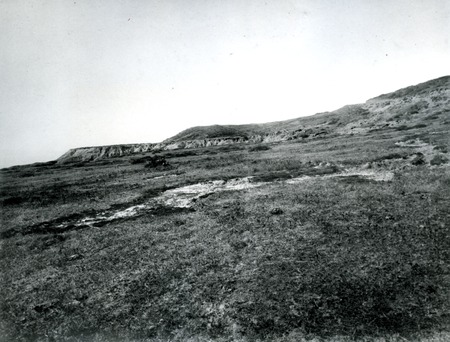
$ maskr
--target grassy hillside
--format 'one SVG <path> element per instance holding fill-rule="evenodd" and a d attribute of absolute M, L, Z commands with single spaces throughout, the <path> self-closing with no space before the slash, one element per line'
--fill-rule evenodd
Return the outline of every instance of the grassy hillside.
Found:
<path fill-rule="evenodd" d="M 425 125 L 431 122 L 430 114 L 448 119 L 450 115 L 450 75 L 409 87 L 387 94 L 381 95 L 368 101 L 364 104 L 349 105 L 332 112 L 319 113 L 315 115 L 283 121 L 260 124 L 236 125 L 220 125 L 197 127 L 190 128 L 166 140 L 166 143 L 200 139 L 208 139 L 222 137 L 250 137 L 254 135 L 275 134 L 281 131 L 287 131 L 291 132 L 322 129 L 325 133 L 350 133 L 354 128 L 365 131 L 382 127 L 390 127 L 397 128 L 404 124 L 407 129 L 411 123 Z M 293 139 L 300 137 L 294 135 Z"/>
<path fill-rule="evenodd" d="M 407 96 L 423 95 L 428 96 L 437 89 L 441 89 L 443 90 L 448 89 L 448 84 L 450 76 L 444 76 L 437 79 L 432 80 L 415 85 L 400 89 L 391 93 L 381 95 L 373 99 L 388 99 L 399 98 Z"/>
<path fill-rule="evenodd" d="M 0 341 L 296 341 L 308 340 L 341 341 L 445 341 L 450 339 L 450 163 L 450 123 L 447 110 L 448 98 L 442 96 L 414 114 L 402 109 L 407 100 L 370 100 L 371 115 L 364 114 L 360 106 L 350 106 L 331 115 L 343 123 L 341 129 L 355 124 L 349 118 L 361 117 L 361 124 L 351 132 L 269 144 L 239 144 L 138 154 L 74 164 L 44 163 L 1 169 L 0 197 L 1 213 L 0 244 L 0 266 L 2 273 L 0 292 Z M 380 125 L 381 119 L 402 114 L 395 126 Z M 331 120 L 327 113 L 307 120 Z M 417 124 L 416 120 L 426 120 L 426 126 Z M 370 124 L 371 130 L 358 128 Z"/>
<path fill-rule="evenodd" d="M 249 137 L 256 134 L 261 134 L 265 131 L 260 127 L 262 126 L 254 124 L 256 125 L 224 125 L 202 126 L 194 127 L 187 129 L 172 137 L 164 141 L 167 142 L 171 142 L 188 140 L 205 139 L 228 137 Z"/>
<path fill-rule="evenodd" d="M 372 99 L 363 104 L 349 105 L 334 111 L 283 121 L 260 124 L 234 125 L 219 125 L 190 128 L 160 143 L 152 144 L 134 144 L 73 148 L 58 159 L 58 163 L 71 164 L 77 164 L 142 153 L 181 149 L 195 149 L 203 147 L 236 144 L 271 143 L 285 141 L 303 141 L 317 138 L 332 137 L 340 135 L 365 134 L 379 130 L 407 130 L 428 127 L 440 131 L 440 126 L 448 123 L 450 112 L 450 77 L 443 77 Z"/>

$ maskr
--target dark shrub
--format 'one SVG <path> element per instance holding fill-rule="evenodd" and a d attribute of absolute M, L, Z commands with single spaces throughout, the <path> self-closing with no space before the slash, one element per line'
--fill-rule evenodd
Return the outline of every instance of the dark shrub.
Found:
<path fill-rule="evenodd" d="M 162 166 L 164 167 L 169 166 L 169 164 L 165 158 L 161 156 L 156 155 L 147 158 L 147 162 L 145 165 L 146 168 L 153 168 Z"/>
<path fill-rule="evenodd" d="M 416 155 L 411 162 L 411 164 L 417 166 L 425 164 L 425 158 L 423 154 L 419 152 Z"/>
<path fill-rule="evenodd" d="M 145 167 L 150 168 L 161 166 L 169 166 L 169 164 L 164 156 L 156 155 L 152 155 L 150 156 L 146 156 L 138 158 L 134 158 L 130 160 L 131 165 L 132 164 L 141 164 L 145 163 Z"/>
<path fill-rule="evenodd" d="M 252 146 L 248 148 L 248 151 L 251 152 L 264 151 L 272 149 L 269 146 L 265 145 L 254 145 L 256 146 Z"/>
<path fill-rule="evenodd" d="M 146 162 L 150 159 L 148 158 L 152 158 L 152 156 L 148 157 L 150 156 L 146 156 L 144 157 L 134 158 L 130 159 L 130 163 L 133 164 L 141 164 Z"/>
<path fill-rule="evenodd" d="M 401 125 L 399 126 L 397 126 L 396 129 L 397 130 L 399 131 L 408 130 L 412 128 L 405 125 Z"/>
<path fill-rule="evenodd" d="M 439 151 L 443 153 L 447 153 L 448 151 L 447 147 L 443 145 L 437 145 L 439 146 L 435 146 L 434 145 L 433 150 Z"/>
<path fill-rule="evenodd" d="M 430 161 L 430 165 L 440 165 L 445 163 L 449 161 L 448 160 L 445 156 L 441 155 L 435 155 Z"/>

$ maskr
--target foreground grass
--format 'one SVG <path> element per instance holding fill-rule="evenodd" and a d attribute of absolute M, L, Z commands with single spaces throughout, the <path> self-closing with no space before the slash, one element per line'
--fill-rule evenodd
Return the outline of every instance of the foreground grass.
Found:
<path fill-rule="evenodd" d="M 15 234 L 2 236 L 0 254 L 1 283 L 0 292 L 0 335 L 4 340 L 71 341 L 300 341 L 304 340 L 345 341 L 356 339 L 364 341 L 449 341 L 450 245 L 450 172 L 447 166 L 411 166 L 400 168 L 391 163 L 415 155 L 414 147 L 399 147 L 395 142 L 419 138 L 426 142 L 426 135 L 417 136 L 417 132 L 388 132 L 369 136 L 349 136 L 273 145 L 257 148 L 237 145 L 193 150 L 164 152 L 171 166 L 149 169 L 127 157 L 83 165 L 61 165 L 47 164 L 2 170 L 0 187 L 1 213 L 1 233 L 13 229 Z M 33 225 L 71 215 L 89 215 L 111 208 L 122 208 L 141 203 L 167 189 L 209 180 L 251 176 L 262 181 L 285 180 L 296 176 L 325 174 L 367 163 L 397 171 L 392 182 L 373 182 L 358 178 L 320 178 L 297 184 L 277 183 L 246 191 L 216 193 L 198 201 L 193 211 L 159 211 L 131 219 L 112 222 L 102 227 L 43 234 L 27 233 Z M 447 133 L 427 139 L 441 151 L 450 149 Z"/>
<path fill-rule="evenodd" d="M 354 179 L 329 179 L 313 180 L 298 184 L 275 184 L 248 191 L 214 194 L 198 202 L 194 211 L 145 216 L 101 227 L 57 234 L 16 236 L 3 241 L 1 250 L 2 288 L 1 316 L 5 339 L 70 340 L 69 336 L 85 336 L 85 340 L 173 341 L 240 340 L 263 340 L 290 341 L 322 337 L 331 341 L 385 338 L 394 341 L 409 339 L 443 341 L 449 334 L 421 335 L 445 327 L 449 317 L 450 214 L 450 174 L 448 169 L 419 167 L 398 174 L 391 183 L 378 183 Z M 273 208 L 279 208 L 278 215 L 270 214 Z"/>
<path fill-rule="evenodd" d="M 365 342 L 402 342 L 406 341 L 425 342 L 446 342 L 450 340 L 450 333 L 446 332 L 421 333 L 410 335 L 407 338 L 399 334 L 385 335 L 382 337 L 370 337 L 366 336 L 362 337 L 340 336 L 326 337 L 319 337 L 311 335 L 306 335 L 301 332 L 295 331 L 280 337 L 275 337 L 270 340 L 274 342 L 352 342 L 356 341 Z M 83 335 L 75 337 L 71 337 L 63 336 L 56 338 L 57 341 L 72 342 L 227 342 L 231 341 L 236 342 L 249 342 L 250 340 L 244 337 L 214 337 L 199 335 L 194 336 L 187 334 L 183 331 L 178 331 L 170 337 L 160 338 L 142 338 L 138 339 L 127 336 L 120 336 L 120 337 L 102 334 L 98 333 L 93 335 Z M 37 342 L 56 340 L 52 338 L 45 337 L 36 339 Z M 265 342 L 257 338 L 251 340 L 255 342 Z"/>

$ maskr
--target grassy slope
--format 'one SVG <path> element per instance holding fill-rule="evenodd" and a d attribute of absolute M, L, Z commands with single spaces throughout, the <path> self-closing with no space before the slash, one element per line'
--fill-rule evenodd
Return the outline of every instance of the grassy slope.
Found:
<path fill-rule="evenodd" d="M 429 124 L 429 116 L 436 115 L 430 119 L 435 120 L 440 116 L 445 119 L 450 111 L 449 93 L 450 85 L 450 75 L 398 90 L 388 94 L 384 94 L 370 100 L 363 104 L 349 105 L 332 112 L 319 113 L 315 115 L 288 120 L 261 124 L 233 125 L 219 125 L 195 127 L 187 129 L 168 139 L 164 142 L 175 142 L 189 140 L 223 137 L 248 137 L 258 134 L 272 134 L 282 130 L 292 131 L 319 128 L 332 132 L 347 133 L 352 129 L 363 127 L 369 130 L 387 125 L 398 126 L 399 122 L 408 128 L 416 124 Z"/>
<path fill-rule="evenodd" d="M 260 124 L 234 125 L 219 125 L 190 128 L 166 140 L 160 144 L 134 144 L 76 148 L 69 151 L 58 159 L 58 163 L 77 164 L 94 160 L 134 154 L 138 151 L 149 151 L 158 148 L 163 149 L 167 148 L 171 149 L 177 146 L 197 146 L 208 143 L 204 140 L 213 139 L 208 142 L 214 144 L 263 141 L 267 142 L 293 140 L 310 140 L 319 136 L 329 138 L 337 135 L 360 134 L 388 129 L 393 130 L 407 130 L 432 126 L 436 130 L 440 129 L 439 124 L 448 124 L 450 109 L 450 77 L 444 77 L 371 99 L 364 104 L 350 105 L 334 111 L 283 121 Z M 192 143 L 182 143 L 188 141 Z"/>
<path fill-rule="evenodd" d="M 89 335 L 91 340 L 139 338 L 168 335 L 183 341 L 188 336 L 243 339 L 250 338 L 298 340 L 301 336 L 392 336 L 411 336 L 427 329 L 435 330 L 449 318 L 449 280 L 450 174 L 447 167 L 410 166 L 398 172 L 392 183 L 375 183 L 368 181 L 331 179 L 315 180 L 297 185 L 275 184 L 248 191 L 217 193 L 199 201 L 194 211 L 162 213 L 111 223 L 103 227 L 70 231 L 60 234 L 20 234 L 1 240 L 2 287 L 0 291 L 4 336 L 37 338 Z M 2 231 L 13 228 L 20 232 L 33 224 L 63 216 L 141 203 L 163 189 L 208 180 L 252 175 L 267 180 L 313 173 L 318 162 L 328 162 L 337 167 L 350 167 L 368 162 L 381 163 L 394 154 L 407 155 L 415 152 L 414 147 L 398 147 L 395 142 L 428 135 L 423 128 L 401 132 L 389 130 L 362 136 L 358 135 L 275 145 L 265 151 L 249 152 L 249 148 L 237 145 L 197 150 L 166 152 L 171 168 L 147 169 L 124 158 L 76 167 L 51 165 L 31 166 L 2 171 Z M 448 134 L 434 134 L 432 144 L 450 149 Z M 275 207 L 283 209 L 283 215 L 271 215 L 270 210 Z"/>
<path fill-rule="evenodd" d="M 45 163 L 1 170 L 0 199 L 1 206 L 0 253 L 2 284 L 0 291 L 2 339 L 70 340 L 69 336 L 84 336 L 85 340 L 99 341 L 155 338 L 204 341 L 211 337 L 219 341 L 253 339 L 291 341 L 321 336 L 331 340 L 359 337 L 418 338 L 431 330 L 436 341 L 450 339 L 449 332 L 438 333 L 440 328 L 449 329 L 450 201 L 450 170 L 438 157 L 445 158 L 450 150 L 448 110 L 448 77 L 372 99 L 364 105 L 348 106 L 335 112 L 259 126 L 226 126 L 228 136 L 262 128 L 281 129 L 286 127 L 327 124 L 344 134 L 271 145 L 233 145 L 187 150 L 161 152 L 170 163 L 170 167 L 147 168 L 134 157 L 123 157 L 92 162 L 63 165 Z M 270 182 L 305 175 L 319 175 L 369 164 L 374 169 L 395 171 L 393 182 L 377 183 L 359 178 L 316 178 L 300 184 L 273 183 L 251 190 L 213 194 L 198 201 L 194 210 L 163 210 L 97 227 L 43 234 L 35 231 L 36 224 L 68 217 L 84 217 L 112 208 L 122 208 L 143 203 L 166 189 L 210 180 L 252 176 L 257 180 Z M 411 165 L 419 152 L 423 153 L 425 165 Z M 223 126 L 214 126 L 215 137 L 223 134 Z M 282 215 L 271 215 L 272 208 L 281 208 Z M 206 133 L 195 128 L 190 131 L 195 136 Z"/>

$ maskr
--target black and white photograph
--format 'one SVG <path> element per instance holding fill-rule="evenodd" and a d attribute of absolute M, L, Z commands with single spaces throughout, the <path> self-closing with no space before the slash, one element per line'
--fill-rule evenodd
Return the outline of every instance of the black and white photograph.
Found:
<path fill-rule="evenodd" d="M 450 342 L 450 0 L 0 0 L 0 342 L 406 342 Z"/>

